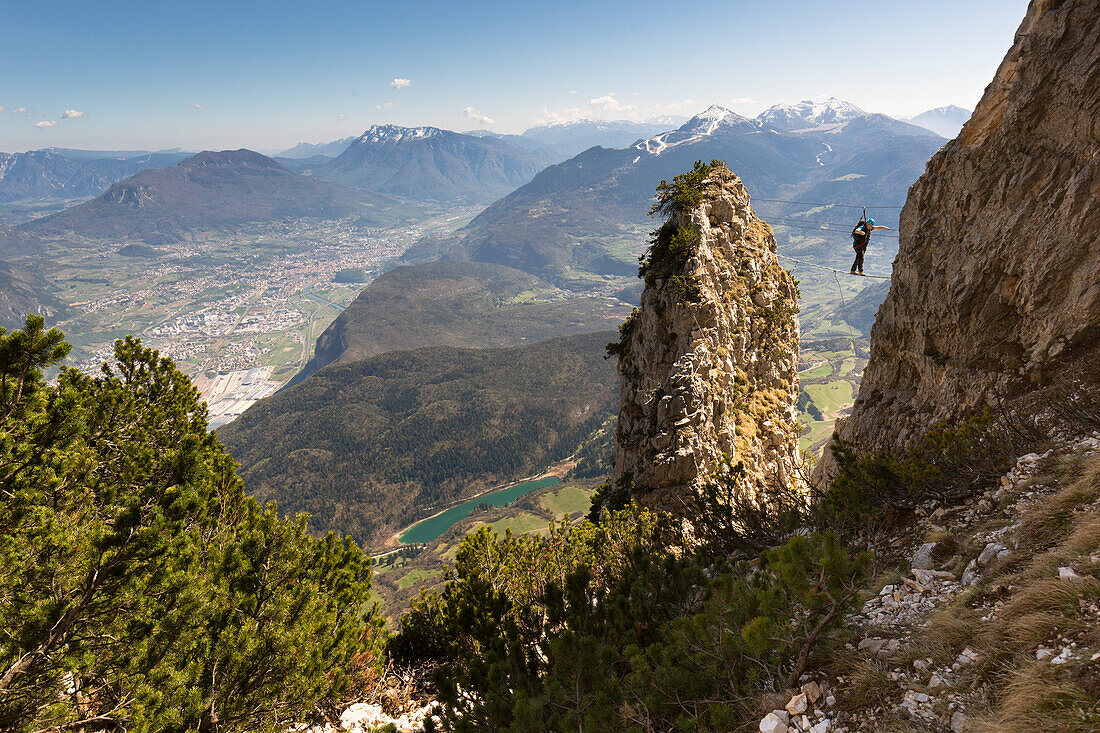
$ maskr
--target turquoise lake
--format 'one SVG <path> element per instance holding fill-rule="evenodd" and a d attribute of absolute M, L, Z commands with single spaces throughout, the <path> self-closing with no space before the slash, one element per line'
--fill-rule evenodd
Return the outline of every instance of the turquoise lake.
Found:
<path fill-rule="evenodd" d="M 561 481 L 558 477 L 552 476 L 522 483 L 477 497 L 415 524 L 400 535 L 399 541 L 406 544 L 430 542 L 452 527 L 456 523 L 469 516 L 478 505 L 488 504 L 498 507 L 506 506 L 534 490 L 557 484 Z"/>

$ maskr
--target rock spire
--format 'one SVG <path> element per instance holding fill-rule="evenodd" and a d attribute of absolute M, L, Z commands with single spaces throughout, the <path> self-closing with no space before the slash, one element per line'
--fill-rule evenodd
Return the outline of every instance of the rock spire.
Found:
<path fill-rule="evenodd" d="M 745 467 L 738 489 L 761 502 L 774 482 L 793 483 L 798 463 L 797 372 L 799 330 L 796 281 L 778 263 L 773 232 L 752 210 L 745 186 L 724 164 L 695 167 L 695 195 L 686 195 L 687 203 L 672 210 L 669 221 L 659 230 L 642 267 L 647 281 L 639 308 L 623 327 L 619 345 L 620 403 L 612 487 L 632 487 L 633 496 L 651 506 L 688 514 L 701 482 L 723 466 L 724 457 Z"/>

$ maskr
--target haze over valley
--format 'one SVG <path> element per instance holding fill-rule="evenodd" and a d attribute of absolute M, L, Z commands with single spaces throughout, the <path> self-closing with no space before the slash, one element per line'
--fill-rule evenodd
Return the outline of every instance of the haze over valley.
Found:
<path fill-rule="evenodd" d="M 373 126 L 360 136 L 313 148 L 299 146 L 273 158 L 245 150 L 210 153 L 54 150 L 6 154 L 0 164 L 0 214 L 6 221 L 0 252 L 20 273 L 8 297 L 25 305 L 11 308 L 5 325 L 14 326 L 30 304 L 57 315 L 75 347 L 73 361 L 91 373 L 110 352 L 114 339 L 133 332 L 177 361 L 210 399 L 216 426 L 238 416 L 258 397 L 272 393 L 305 367 L 315 370 L 314 341 L 370 280 L 404 262 L 472 259 L 519 268 L 541 280 L 528 299 L 534 304 L 566 300 L 631 305 L 636 297 L 634 270 L 651 226 L 643 215 L 655 181 L 670 177 L 696 158 L 721 157 L 735 162 L 760 195 L 840 201 L 901 201 L 905 188 L 942 139 L 922 128 L 865 113 L 854 105 L 828 100 L 818 104 L 780 105 L 751 120 L 717 106 L 679 124 L 586 121 L 543 125 L 521 135 L 461 134 L 425 127 Z M 846 256 L 839 227 L 811 225 L 814 208 L 775 203 L 785 252 L 810 255 L 837 267 Z M 847 333 L 836 294 L 819 271 L 805 273 L 807 306 L 820 316 L 807 324 L 825 337 Z M 823 211 L 845 220 L 851 212 L 843 208 Z M 890 257 L 892 242 L 886 238 L 880 264 Z M 896 208 L 880 216 L 896 222 Z"/>

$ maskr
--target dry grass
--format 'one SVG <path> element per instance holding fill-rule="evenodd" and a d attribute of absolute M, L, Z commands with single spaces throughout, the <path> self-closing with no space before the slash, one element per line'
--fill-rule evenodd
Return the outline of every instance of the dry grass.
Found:
<path fill-rule="evenodd" d="M 966 593 L 958 598 L 951 604 L 933 613 L 918 638 L 911 659 L 932 659 L 941 665 L 946 665 L 952 661 L 962 649 L 974 642 L 975 632 L 981 622 L 979 614 L 967 606 L 974 593 Z"/>
<path fill-rule="evenodd" d="M 998 707 L 992 714 L 975 722 L 974 733 L 1031 733 L 1049 732 L 1066 733 L 1096 733 L 1100 728 L 1100 699 L 1063 674 L 1053 672 L 1050 664 L 1034 662 L 1019 669 L 1013 674 L 1005 687 Z"/>
<path fill-rule="evenodd" d="M 888 704 L 898 691 L 898 684 L 888 676 L 890 668 L 882 662 L 874 659 L 866 659 L 856 654 L 851 654 L 839 662 L 845 679 L 845 684 L 840 692 L 847 710 L 864 710 Z"/>
<path fill-rule="evenodd" d="M 1070 485 L 1025 513 L 1018 536 L 1021 549 L 1040 550 L 1048 548 L 1066 536 L 1074 523 L 1077 509 L 1100 499 L 1100 457 L 1084 461 L 1077 457 L 1069 457 L 1061 462 L 1054 480 L 1064 480 L 1068 477 L 1078 477 Z"/>
<path fill-rule="evenodd" d="M 1067 733 L 1100 732 L 1100 662 L 1072 663 L 1060 667 L 1035 660 L 1034 649 L 1059 637 L 1077 639 L 1089 648 L 1100 642 L 1100 628 L 1084 609 L 1100 600 L 1100 580 L 1094 574 L 1099 570 L 1088 557 L 1100 551 L 1100 458 L 1082 460 L 1078 455 L 1063 459 L 1048 478 L 1050 483 L 1066 486 L 1026 511 L 1017 534 L 1019 546 L 1013 560 L 995 567 L 990 575 L 999 575 L 992 584 L 1003 602 L 994 622 L 981 624 L 971 644 L 982 656 L 976 672 L 994 693 L 991 712 L 975 725 L 976 731 L 1055 731 Z M 944 622 L 940 636 L 958 638 L 964 626 Z M 1074 580 L 1059 578 L 1058 567 L 1072 566 L 1084 577 Z"/>

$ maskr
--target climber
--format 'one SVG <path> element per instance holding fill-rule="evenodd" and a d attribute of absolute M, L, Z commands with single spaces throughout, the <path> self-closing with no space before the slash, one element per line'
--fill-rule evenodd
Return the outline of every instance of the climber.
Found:
<path fill-rule="evenodd" d="M 871 233 L 876 230 L 888 230 L 889 227 L 881 225 L 876 226 L 874 218 L 866 219 L 861 218 L 860 220 L 852 231 L 853 243 L 853 247 L 855 251 L 855 260 L 850 271 L 851 274 L 856 274 L 863 275 L 863 265 L 865 253 L 870 240 Z"/>

